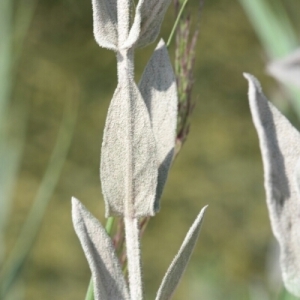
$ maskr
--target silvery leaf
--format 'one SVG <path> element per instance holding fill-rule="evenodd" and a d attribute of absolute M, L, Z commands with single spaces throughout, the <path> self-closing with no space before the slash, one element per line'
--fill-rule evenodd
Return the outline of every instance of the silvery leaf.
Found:
<path fill-rule="evenodd" d="M 117 4 L 117 0 L 92 0 L 93 14 L 93 28 L 95 39 L 99 45 L 99 46 L 116 51 L 118 47 L 118 27 Z"/>
<path fill-rule="evenodd" d="M 101 177 L 102 189 L 106 206 L 106 216 L 113 215 L 120 215 L 130 217 L 138 217 L 154 215 L 154 205 L 157 182 L 157 162 L 156 145 L 147 108 L 137 87 L 130 78 L 127 83 L 125 82 L 119 83 L 112 100 L 109 108 L 105 126 L 101 155 Z"/>
<path fill-rule="evenodd" d="M 187 265 L 194 248 L 198 238 L 203 218 L 205 210 L 207 206 L 200 211 L 200 212 L 193 224 L 190 228 L 177 254 L 173 260 L 167 272 L 164 277 L 161 285 L 156 296 L 156 300 L 169 300 L 174 292 L 182 276 Z"/>
<path fill-rule="evenodd" d="M 177 117 L 177 90 L 175 77 L 169 57 L 167 49 L 163 40 L 161 40 L 155 50 L 155 51 L 146 67 L 139 84 L 139 88 L 149 112 L 157 148 L 158 170 L 158 175 L 155 207 L 157 211 L 159 207 L 159 201 L 167 178 L 169 169 L 172 161 L 175 144 Z"/>
<path fill-rule="evenodd" d="M 132 26 L 127 40 L 124 45 L 121 46 L 124 48 L 139 47 L 143 47 L 153 42 L 156 38 L 160 30 L 161 24 L 167 9 L 171 1 L 172 0 L 140 0 L 137 6 L 134 21 Z"/>
<path fill-rule="evenodd" d="M 283 280 L 287 289 L 296 296 L 300 297 L 300 200 L 300 196 L 297 181 L 296 167 L 299 161 L 300 155 L 300 134 L 290 123 L 266 98 L 263 93 L 260 85 L 256 78 L 248 74 L 243 74 L 249 82 L 249 97 L 250 107 L 254 124 L 258 134 L 264 169 L 264 177 L 268 208 L 273 232 L 279 243 L 280 247 L 280 260 Z"/>
<path fill-rule="evenodd" d="M 110 299 L 126 300 L 130 300 L 128 289 L 117 256 L 116 256 L 114 247 L 110 238 L 107 234 L 105 230 L 95 217 L 93 217 L 81 203 L 76 198 L 72 198 L 72 215 L 74 227 L 79 239 L 89 264 L 92 274 L 94 286 L 94 292 L 95 300 L 112 300 Z"/>
<path fill-rule="evenodd" d="M 298 48 L 298 49 L 283 59 L 277 60 L 268 65 L 267 69 L 270 75 L 271 75 L 280 81 L 287 84 L 292 84 L 300 88 L 300 48 Z"/>

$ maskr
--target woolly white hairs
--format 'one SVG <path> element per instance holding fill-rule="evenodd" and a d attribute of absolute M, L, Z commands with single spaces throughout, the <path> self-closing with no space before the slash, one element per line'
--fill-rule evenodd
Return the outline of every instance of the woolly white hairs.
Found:
<path fill-rule="evenodd" d="M 73 209 L 72 213 L 74 226 L 91 269 L 94 286 L 94 295 L 96 300 L 143 300 L 143 289 L 140 252 L 139 227 L 139 217 L 154 216 L 159 207 L 159 203 L 174 153 L 177 118 L 177 89 L 174 74 L 164 42 L 160 41 L 143 73 L 139 86 L 134 81 L 134 48 L 144 46 L 154 41 L 158 34 L 165 13 L 171 0 L 140 0 L 137 6 L 133 25 L 129 29 L 132 0 L 93 0 L 94 32 L 95 38 L 99 45 L 117 52 L 118 84 L 110 105 L 105 126 L 101 154 L 101 181 L 106 210 L 106 216 L 117 215 L 124 218 L 129 280 L 128 288 L 111 240 L 100 223 L 90 214 L 78 200 L 73 199 Z M 159 289 L 156 300 L 170 299 L 185 269 L 197 240 L 204 214 L 203 208 L 190 229 L 179 251 L 168 270 Z"/>
<path fill-rule="evenodd" d="M 254 124 L 258 133 L 264 168 L 264 177 L 268 208 L 273 232 L 280 245 L 280 255 L 282 274 L 284 283 L 287 289 L 296 296 L 300 297 L 300 195 L 299 182 L 300 134 L 290 123 L 266 98 L 263 93 L 260 85 L 256 78 L 249 74 L 243 74 L 249 82 L 249 97 L 250 107 Z"/>

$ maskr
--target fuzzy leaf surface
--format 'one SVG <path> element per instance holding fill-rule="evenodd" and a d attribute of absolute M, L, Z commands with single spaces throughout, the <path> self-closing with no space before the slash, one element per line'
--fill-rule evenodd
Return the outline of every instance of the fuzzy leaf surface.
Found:
<path fill-rule="evenodd" d="M 72 216 L 74 227 L 83 249 L 91 270 L 94 286 L 94 292 L 95 300 L 109 300 L 113 299 L 126 300 L 130 299 L 127 285 L 120 266 L 117 256 L 116 256 L 114 247 L 110 238 L 107 234 L 105 230 L 95 217 L 94 218 L 81 203 L 76 198 L 72 198 Z"/>
<path fill-rule="evenodd" d="M 153 42 L 156 38 L 159 32 L 164 16 L 169 5 L 172 0 L 140 0 L 136 8 L 135 16 L 134 21 L 132 26 L 127 40 L 123 46 L 125 48 L 130 48 L 134 46 L 135 48 L 139 47 L 143 47 Z"/>
<path fill-rule="evenodd" d="M 264 183 L 266 192 L 268 208 L 273 232 L 279 243 L 280 247 L 280 258 L 283 280 L 287 289 L 299 298 L 300 294 L 300 219 L 299 215 L 300 207 L 300 199 L 299 188 L 297 184 L 297 166 L 300 156 L 300 134 L 280 112 L 267 100 L 262 91 L 260 84 L 254 76 L 247 74 L 243 74 L 249 83 L 249 99 L 252 118 L 258 134 L 264 169 Z"/>
<path fill-rule="evenodd" d="M 101 177 L 102 189 L 106 206 L 106 216 L 113 215 L 119 215 L 129 217 L 138 217 L 154 215 L 154 206 L 158 171 L 157 163 L 156 144 L 147 108 L 135 83 L 130 78 L 126 84 L 123 82 L 118 85 L 109 108 L 104 131 L 101 156 Z"/>
<path fill-rule="evenodd" d="M 184 272 L 194 248 L 198 238 L 204 214 L 206 207 L 204 207 L 200 212 L 193 224 L 190 228 L 177 254 L 173 260 L 167 272 L 164 277 L 161 285 L 156 296 L 156 300 L 170 300 Z"/>
<path fill-rule="evenodd" d="M 118 47 L 118 25 L 117 4 L 117 0 L 92 0 L 93 16 L 93 27 L 94 35 L 95 39 L 99 45 L 99 46 L 116 51 Z"/>
<path fill-rule="evenodd" d="M 298 49 L 286 57 L 280 60 L 274 61 L 273 63 L 269 64 L 267 69 L 270 74 L 271 75 L 280 81 L 285 83 L 294 85 L 300 88 L 300 48 L 298 48 Z"/>
<path fill-rule="evenodd" d="M 162 194 L 164 186 L 166 181 L 173 157 L 175 145 L 176 132 L 178 99 L 177 98 L 177 90 L 175 77 L 166 46 L 163 40 L 161 40 L 156 48 L 145 69 L 139 84 L 139 88 L 148 110 L 150 117 L 157 148 L 158 170 L 158 176 L 156 194 L 155 210 L 159 210 L 159 200 Z"/>

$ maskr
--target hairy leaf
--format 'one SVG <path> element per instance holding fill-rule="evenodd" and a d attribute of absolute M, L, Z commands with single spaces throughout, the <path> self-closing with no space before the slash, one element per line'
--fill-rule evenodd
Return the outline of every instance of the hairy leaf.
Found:
<path fill-rule="evenodd" d="M 281 252 L 280 256 L 283 279 L 286 287 L 290 292 L 299 297 L 300 295 L 300 219 L 299 215 L 300 209 L 300 199 L 299 188 L 297 185 L 296 167 L 300 157 L 300 134 L 290 123 L 266 98 L 263 93 L 260 85 L 256 78 L 248 74 L 243 74 L 249 82 L 249 97 L 250 107 L 254 124 L 258 134 L 264 168 L 264 177 L 268 208 L 273 232 L 279 243 Z"/>
<path fill-rule="evenodd" d="M 109 49 L 116 51 L 118 47 L 118 25 L 117 4 L 117 0 L 92 0 L 93 14 L 93 21 L 94 25 L 93 27 L 95 39 L 100 46 Z"/>
<path fill-rule="evenodd" d="M 298 48 L 298 49 L 286 57 L 280 60 L 277 60 L 268 65 L 268 72 L 277 79 L 287 84 L 292 84 L 300 88 L 300 48 Z"/>
<path fill-rule="evenodd" d="M 137 87 L 130 78 L 127 82 L 123 82 L 118 85 L 110 105 L 105 125 L 101 157 L 101 178 L 102 188 L 106 205 L 106 216 L 112 215 L 120 215 L 128 217 L 136 217 L 149 216 L 154 214 L 154 205 L 158 171 L 157 162 L 156 145 L 147 108 Z"/>
<path fill-rule="evenodd" d="M 175 77 L 169 57 L 167 49 L 163 40 L 161 40 L 155 50 L 155 51 L 146 67 L 139 84 L 139 88 L 149 112 L 157 148 L 158 170 L 158 176 L 156 194 L 156 211 L 159 207 L 159 202 L 168 174 L 169 169 L 172 161 L 174 151 L 176 134 L 177 114 L 177 90 Z"/>
<path fill-rule="evenodd" d="M 115 253 L 114 247 L 110 238 L 107 234 L 105 230 L 95 217 L 92 216 L 87 210 L 76 198 L 72 198 L 72 215 L 74 227 L 80 241 L 91 270 L 94 286 L 94 295 L 96 300 L 112 300 L 110 299 L 126 300 L 130 300 L 128 289 L 117 257 Z"/>
<path fill-rule="evenodd" d="M 169 267 L 167 272 L 164 277 L 161 285 L 156 296 L 156 300 L 169 300 L 174 292 L 181 278 L 188 263 L 198 238 L 206 206 L 200 212 L 193 224 L 190 228 L 177 254 Z"/>
<path fill-rule="evenodd" d="M 127 40 L 122 47 L 126 48 L 137 47 L 143 47 L 153 42 L 156 38 L 160 30 L 161 24 L 167 9 L 171 1 L 172 0 L 140 0 L 137 6 L 134 21 L 132 26 Z"/>

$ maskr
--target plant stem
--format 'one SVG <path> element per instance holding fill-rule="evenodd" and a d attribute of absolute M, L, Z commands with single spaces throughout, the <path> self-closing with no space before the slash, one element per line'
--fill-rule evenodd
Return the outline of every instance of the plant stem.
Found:
<path fill-rule="evenodd" d="M 176 20 L 174 24 L 171 32 L 167 42 L 167 47 L 171 46 L 170 45 L 174 35 L 177 27 L 179 23 L 181 17 L 184 11 L 185 7 L 187 4 L 188 0 L 185 0 L 181 7 L 181 8 L 177 16 Z"/>
<path fill-rule="evenodd" d="M 117 10 L 118 8 L 118 37 L 119 49 L 121 48 L 120 46 L 125 42 L 127 38 L 129 33 L 130 19 L 130 14 L 131 0 L 119 0 Z M 117 52 L 118 83 L 127 85 L 130 75 L 133 79 L 133 71 L 134 67 L 133 60 L 133 50 L 121 50 Z M 85 300 L 94 300 L 94 294 L 93 289 L 92 278 L 90 281 Z M 108 235 L 111 235 L 111 233 L 114 221 L 114 217 L 108 217 L 105 228 Z M 130 106 L 130 103 L 127 104 Z"/>
<path fill-rule="evenodd" d="M 119 48 L 120 50 L 122 43 L 123 45 L 127 38 L 129 33 L 130 19 L 130 12 L 132 3 L 131 2 L 133 1 L 127 0 L 118 0 L 117 4 L 118 24 L 118 36 Z"/>
<path fill-rule="evenodd" d="M 118 74 L 118 81 L 120 86 L 121 84 L 128 95 L 127 110 L 127 122 L 128 120 L 126 138 L 127 148 L 125 152 L 127 153 L 127 169 L 126 196 L 124 200 L 125 206 L 124 216 L 125 231 L 126 247 L 128 262 L 130 298 L 132 300 L 141 300 L 143 295 L 142 288 L 141 269 L 139 239 L 139 228 L 138 219 L 134 217 L 134 207 L 132 173 L 133 175 L 132 148 L 132 129 L 134 116 L 131 114 L 132 106 L 131 92 L 128 88 L 130 80 L 134 79 L 134 51 L 130 49 L 121 49 L 129 34 L 130 8 L 131 3 L 130 0 L 118 0 L 118 18 L 119 50 L 117 54 Z"/>
<path fill-rule="evenodd" d="M 141 300 L 143 296 L 142 284 L 141 267 L 140 243 L 139 230 L 139 223 L 137 218 L 126 217 L 124 218 L 125 230 L 126 246 L 128 265 L 130 296 L 130 300 Z"/>
<path fill-rule="evenodd" d="M 109 235 L 110 237 L 111 233 L 113 226 L 115 218 L 113 217 L 109 217 L 106 222 L 105 228 L 108 235 Z"/>

